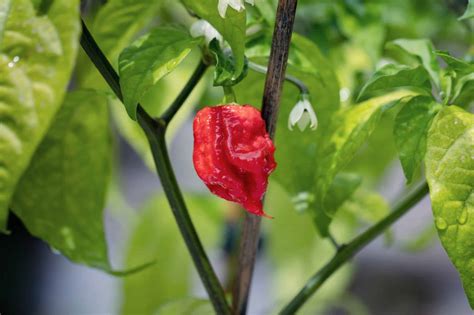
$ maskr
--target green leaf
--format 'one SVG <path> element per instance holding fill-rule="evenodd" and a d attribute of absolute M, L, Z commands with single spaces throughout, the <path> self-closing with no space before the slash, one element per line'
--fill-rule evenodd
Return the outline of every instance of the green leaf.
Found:
<path fill-rule="evenodd" d="M 247 62 L 245 62 L 244 70 L 242 72 L 239 77 L 234 77 L 235 69 L 235 62 L 233 57 L 230 53 L 227 53 L 221 49 L 218 39 L 214 39 L 209 43 L 209 48 L 214 57 L 216 61 L 215 69 L 214 74 L 214 86 L 232 86 L 236 84 L 242 80 L 247 74 L 248 69 Z"/>
<path fill-rule="evenodd" d="M 459 273 L 467 296 L 472 308 L 474 308 L 474 192 L 474 115 L 454 106 L 449 106 L 440 111 L 434 120 L 428 134 L 427 150 L 425 158 L 426 176 L 430 189 L 430 195 L 435 222 L 441 242 L 451 260 Z"/>
<path fill-rule="evenodd" d="M 229 44 L 232 50 L 235 61 L 235 69 L 234 78 L 239 77 L 243 71 L 245 63 L 244 58 L 246 34 L 246 14 L 245 10 L 239 12 L 230 7 L 227 8 L 226 17 L 222 18 L 219 14 L 218 9 L 218 0 L 202 0 L 198 1 L 192 0 L 180 0 L 183 4 L 201 18 L 207 20 L 223 37 Z"/>
<path fill-rule="evenodd" d="M 176 300 L 168 303 L 159 308 L 154 314 L 159 315 L 204 315 L 213 314 L 214 310 L 212 305 L 209 300 L 200 299 L 194 298 L 184 298 L 182 299 Z"/>
<path fill-rule="evenodd" d="M 414 57 L 420 61 L 423 66 L 429 74 L 431 78 L 437 87 L 440 87 L 440 82 L 439 75 L 440 69 L 439 65 L 437 61 L 434 47 L 430 40 L 426 39 L 398 39 L 393 41 L 388 44 L 388 47 L 397 47 L 403 51 Z"/>
<path fill-rule="evenodd" d="M 141 101 L 141 104 L 149 114 L 155 117 L 160 116 L 176 98 L 194 71 L 197 63 L 201 57 L 200 51 L 194 50 L 177 68 L 154 85 Z M 110 109 L 118 131 L 140 156 L 151 171 L 155 172 L 156 170 L 148 141 L 143 131 L 139 125 L 129 117 L 123 104 L 115 98 L 112 98 Z M 205 89 L 209 84 L 211 80 L 210 71 L 198 84 L 193 90 L 167 128 L 166 136 L 168 143 L 172 140 L 183 123 L 187 119 L 194 108 L 199 101 Z"/>
<path fill-rule="evenodd" d="M 436 54 L 444 60 L 448 66 L 448 69 L 460 74 L 468 74 L 474 72 L 474 64 L 458 58 L 454 57 L 449 54 L 449 52 L 443 51 L 436 51 Z"/>
<path fill-rule="evenodd" d="M 160 305 L 188 294 L 192 286 L 192 262 L 178 229 L 174 218 L 164 195 L 153 198 L 146 203 L 141 211 L 141 215 L 138 222 L 133 229 L 132 236 L 128 246 L 126 262 L 127 266 L 134 266 L 142 262 L 156 259 L 157 263 L 153 266 L 139 273 L 124 278 L 124 296 L 122 310 L 124 314 L 156 314 Z M 186 195 L 185 198 L 193 219 L 202 241 L 205 246 L 214 246 L 218 245 L 221 230 L 222 218 L 227 202 L 221 200 L 211 196 Z"/>
<path fill-rule="evenodd" d="M 431 95 L 431 87 L 429 75 L 422 66 L 420 66 L 413 68 L 407 66 L 394 64 L 388 64 L 375 72 L 374 74 L 364 86 L 361 90 L 357 100 L 363 100 L 368 98 L 371 96 L 399 88 L 407 88 L 417 90 L 424 94 Z"/>
<path fill-rule="evenodd" d="M 434 101 L 431 97 L 423 96 L 416 96 L 403 105 L 396 117 L 393 131 L 396 144 L 403 170 L 407 179 L 407 183 L 411 183 L 415 173 L 419 168 L 426 152 L 426 144 L 427 134 L 432 121 L 435 116 L 442 107 L 442 106 Z"/>
<path fill-rule="evenodd" d="M 1 45 L 3 37 L 4 30 L 6 21 L 10 10 L 11 2 L 10 0 L 5 0 L 0 3 L 0 45 Z"/>
<path fill-rule="evenodd" d="M 329 222 L 326 217 L 331 216 L 331 211 L 325 208 L 326 200 L 329 196 L 328 192 L 337 174 L 350 162 L 361 146 L 367 139 L 376 126 L 382 114 L 382 106 L 392 101 L 397 100 L 406 94 L 403 92 L 397 92 L 381 97 L 372 99 L 363 103 L 350 107 L 342 109 L 333 117 L 330 124 L 323 133 L 325 133 L 319 145 L 316 159 L 317 163 L 316 170 L 314 177 L 315 185 L 315 201 L 313 205 L 315 220 L 318 230 L 322 236 L 327 236 Z M 318 220 L 321 217 L 326 218 Z"/>
<path fill-rule="evenodd" d="M 61 109 L 57 114 L 48 132 L 33 157 L 31 164 L 20 180 L 12 202 L 12 209 L 25 225 L 31 234 L 44 240 L 51 246 L 73 261 L 91 266 L 109 270 L 106 241 L 103 224 L 103 212 L 111 168 L 111 136 L 108 124 L 107 98 L 92 91 L 78 91 L 68 95 Z"/>
<path fill-rule="evenodd" d="M 138 32 L 152 20 L 159 7 L 162 5 L 163 1 L 157 0 L 108 0 L 98 11 L 91 25 L 90 30 L 101 49 L 113 66 L 117 66 L 119 54 L 134 38 Z M 81 54 L 79 61 L 78 72 L 79 79 L 81 87 L 96 88 L 108 88 L 93 64 L 85 54 Z"/>
<path fill-rule="evenodd" d="M 465 12 L 464 13 L 458 20 L 464 20 L 474 18 L 474 2 L 473 0 L 469 0 L 468 5 Z"/>
<path fill-rule="evenodd" d="M 137 105 L 149 89 L 163 77 L 175 69 L 180 63 L 200 41 L 191 37 L 188 32 L 172 27 L 160 27 L 141 37 L 122 52 L 119 58 L 119 68 L 121 88 L 124 98 L 124 104 L 130 117 L 136 121 L 136 111 Z"/>
<path fill-rule="evenodd" d="M 7 208 L 18 181 L 27 167 L 34 152 L 43 137 L 62 101 L 70 76 L 76 56 L 80 31 L 79 20 L 79 1 L 55 1 L 44 16 L 37 16 L 30 1 L 24 0 L 17 0 L 12 3 L 11 10 L 6 23 L 4 37 L 0 49 L 0 107 L 2 114 L 0 118 L 0 232 L 5 226 Z"/>

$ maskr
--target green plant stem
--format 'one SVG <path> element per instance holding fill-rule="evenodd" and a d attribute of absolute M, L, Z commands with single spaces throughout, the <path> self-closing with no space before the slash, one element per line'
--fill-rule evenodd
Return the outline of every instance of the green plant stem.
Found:
<path fill-rule="evenodd" d="M 200 65 L 186 86 L 172 106 L 167 116 L 168 122 L 162 118 L 155 120 L 139 105 L 137 107 L 137 118 L 140 125 L 143 129 L 148 139 L 154 159 L 158 174 L 179 229 L 198 272 L 215 310 L 219 314 L 232 314 L 226 300 L 224 292 L 218 279 L 206 254 L 190 217 L 170 162 L 165 140 L 165 134 L 168 123 L 179 109 L 186 98 L 197 83 L 205 70 Z M 83 21 L 83 32 L 81 38 L 81 44 L 83 48 L 96 67 L 119 99 L 123 101 L 118 75 L 100 49 Z"/>
<path fill-rule="evenodd" d="M 410 193 L 395 206 L 393 211 L 383 219 L 347 244 L 341 246 L 334 256 L 330 261 L 308 280 L 306 284 L 303 288 L 283 309 L 279 314 L 284 315 L 294 314 L 325 282 L 333 274 L 343 265 L 347 262 L 358 252 L 387 229 L 392 224 L 407 212 L 425 196 L 429 191 L 427 183 L 425 182 L 417 187 L 414 191 Z"/>
<path fill-rule="evenodd" d="M 208 66 L 204 62 L 202 58 L 197 67 L 191 77 L 186 84 L 172 104 L 162 115 L 161 118 L 167 125 L 172 120 L 175 115 L 189 96 L 206 71 Z"/>
<path fill-rule="evenodd" d="M 305 83 L 293 76 L 286 74 L 285 76 L 285 80 L 291 83 L 297 87 L 300 91 L 301 94 L 309 95 L 309 90 Z M 263 74 L 267 74 L 268 69 L 265 67 L 250 61 L 249 60 L 248 65 L 250 69 Z"/>

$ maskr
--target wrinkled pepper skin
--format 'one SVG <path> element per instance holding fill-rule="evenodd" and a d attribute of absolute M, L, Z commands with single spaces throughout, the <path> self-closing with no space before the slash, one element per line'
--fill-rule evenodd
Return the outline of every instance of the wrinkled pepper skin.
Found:
<path fill-rule="evenodd" d="M 193 159 L 195 170 L 211 192 L 227 200 L 241 204 L 248 211 L 256 215 L 269 217 L 263 210 L 261 200 L 267 188 L 269 174 L 276 168 L 274 157 L 275 148 L 265 128 L 265 123 L 261 116 L 260 111 L 249 105 L 230 104 L 204 108 L 197 113 L 193 123 L 194 143 Z"/>

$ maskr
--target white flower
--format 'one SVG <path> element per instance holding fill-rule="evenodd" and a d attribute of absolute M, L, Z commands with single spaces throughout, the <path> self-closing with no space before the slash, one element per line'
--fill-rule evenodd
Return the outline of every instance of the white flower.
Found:
<path fill-rule="evenodd" d="M 294 107 L 290 113 L 288 121 L 288 129 L 293 130 L 294 125 L 297 124 L 299 129 L 303 132 L 309 124 L 311 129 L 314 130 L 317 128 L 318 124 L 317 117 L 307 97 L 303 96 L 302 100 L 299 101 Z"/>
<path fill-rule="evenodd" d="M 219 0 L 218 5 L 218 9 L 219 13 L 222 18 L 225 18 L 226 13 L 228 5 L 234 9 L 239 12 L 243 10 L 245 10 L 244 0 Z M 250 3 L 248 4 L 254 5 L 254 0 L 245 0 L 245 2 Z"/>
<path fill-rule="evenodd" d="M 222 42 L 222 37 L 220 33 L 209 23 L 205 20 L 199 20 L 192 24 L 192 25 L 190 29 L 190 33 L 192 37 L 197 37 L 204 36 L 206 40 L 207 44 L 208 44 L 215 38 L 221 42 Z"/>

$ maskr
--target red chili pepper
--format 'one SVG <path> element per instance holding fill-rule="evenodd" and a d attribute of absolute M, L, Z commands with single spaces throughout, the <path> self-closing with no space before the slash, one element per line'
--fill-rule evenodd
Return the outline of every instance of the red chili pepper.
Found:
<path fill-rule="evenodd" d="M 197 113 L 193 123 L 194 141 L 193 163 L 198 175 L 205 183 L 211 192 L 227 200 L 239 203 L 248 211 L 259 216 L 269 217 L 262 209 L 262 199 L 267 187 L 269 174 L 275 169 L 276 165 L 273 155 L 275 148 L 265 128 L 265 123 L 261 116 L 260 111 L 249 105 L 242 105 L 233 104 L 204 108 Z"/>

